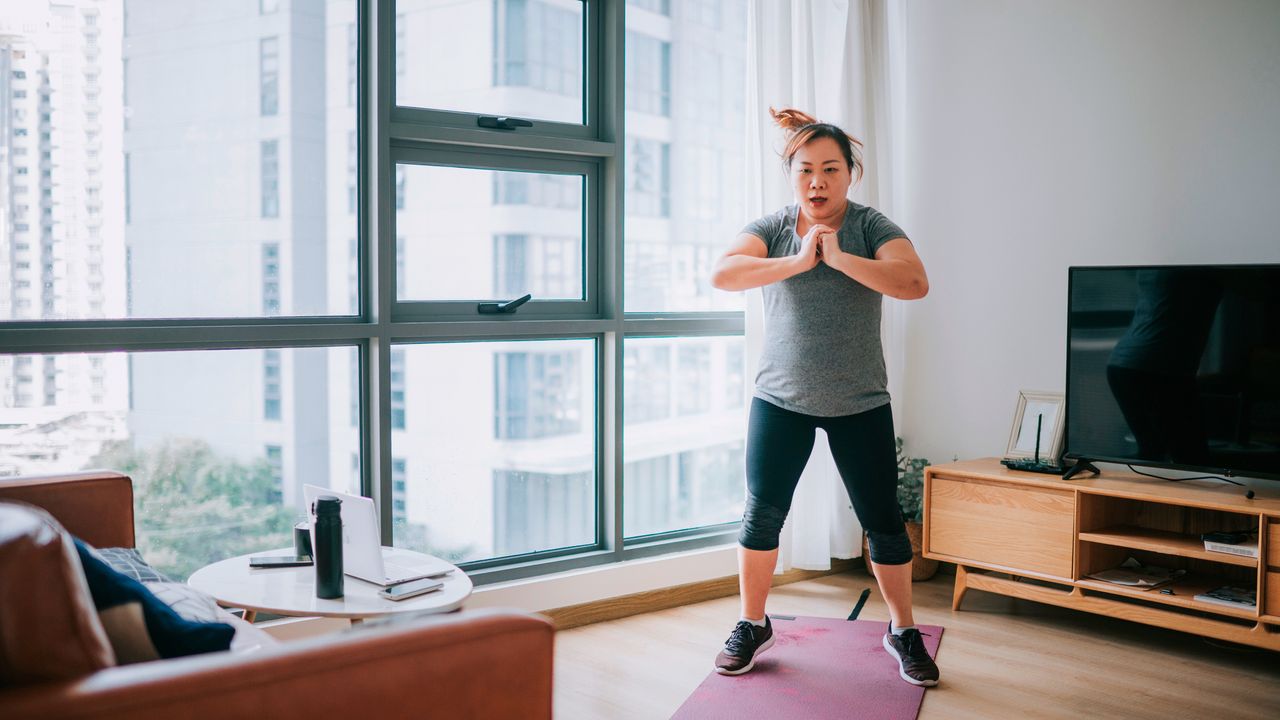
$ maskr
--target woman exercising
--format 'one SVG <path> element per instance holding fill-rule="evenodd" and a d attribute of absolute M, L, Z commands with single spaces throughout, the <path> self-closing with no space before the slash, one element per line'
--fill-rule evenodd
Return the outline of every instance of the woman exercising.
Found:
<path fill-rule="evenodd" d="M 819 122 L 795 109 L 769 110 L 775 121 L 789 134 L 782 161 L 795 195 L 795 203 L 748 224 L 713 269 L 712 285 L 730 292 L 762 287 L 766 329 L 749 419 L 746 455 L 747 499 L 739 539 L 741 617 L 715 661 L 717 672 L 731 676 L 751 671 L 759 654 L 774 645 L 773 628 L 764 610 L 778 553 L 779 536 L 796 487 L 811 452 L 817 427 L 826 431 L 830 449 L 857 516 L 868 535 L 872 565 L 892 619 L 883 646 L 899 663 L 901 678 L 916 685 L 935 686 L 940 674 L 912 620 L 911 547 L 897 500 L 897 457 L 880 331 L 882 295 L 909 300 L 925 297 L 929 287 L 924 267 L 902 229 L 876 210 L 847 200 L 850 185 L 862 176 L 861 143 L 834 125 Z"/>

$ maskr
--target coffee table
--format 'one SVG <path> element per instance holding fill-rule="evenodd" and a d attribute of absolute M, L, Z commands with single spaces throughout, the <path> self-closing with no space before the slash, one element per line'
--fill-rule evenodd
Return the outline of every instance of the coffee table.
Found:
<path fill-rule="evenodd" d="M 349 576 L 344 577 L 344 598 L 320 599 L 315 596 L 315 566 L 279 568 L 249 568 L 249 557 L 293 555 L 294 549 L 289 547 L 238 556 L 205 566 L 190 576 L 188 584 L 214 597 L 221 606 L 244 608 L 244 620 L 252 622 L 259 611 L 285 616 L 306 616 L 344 618 L 356 624 L 366 619 L 401 613 L 443 613 L 458 609 L 472 592 L 472 583 L 469 577 L 455 566 L 442 580 L 444 588 L 406 600 L 392 601 L 379 597 L 380 586 Z M 384 547 L 384 559 L 403 566 L 412 566 L 429 560 L 440 562 L 432 556 L 404 549 Z"/>

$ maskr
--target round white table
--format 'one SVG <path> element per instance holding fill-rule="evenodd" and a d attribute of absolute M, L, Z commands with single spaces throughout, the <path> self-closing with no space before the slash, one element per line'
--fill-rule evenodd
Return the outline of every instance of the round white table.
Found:
<path fill-rule="evenodd" d="M 315 596 L 315 566 L 276 568 L 250 568 L 249 558 L 253 556 L 292 556 L 295 550 L 289 547 L 238 556 L 203 567 L 190 576 L 187 584 L 212 596 L 223 606 L 244 608 L 246 621 L 252 622 L 259 611 L 285 616 L 317 616 L 349 619 L 354 624 L 370 618 L 399 613 L 448 612 L 458 609 L 472 592 L 472 582 L 466 574 L 454 566 L 451 572 L 439 578 L 444 584 L 443 588 L 410 599 L 394 601 L 379 597 L 380 586 L 349 576 L 344 576 L 344 598 L 320 599 Z M 441 562 L 432 556 L 399 548 L 384 548 L 384 559 L 403 566 L 413 566 L 428 560 Z"/>

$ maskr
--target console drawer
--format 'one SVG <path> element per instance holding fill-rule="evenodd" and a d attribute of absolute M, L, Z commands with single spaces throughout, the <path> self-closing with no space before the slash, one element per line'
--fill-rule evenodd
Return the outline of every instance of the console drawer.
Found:
<path fill-rule="evenodd" d="M 1280 616 L 1280 572 L 1269 572 L 1266 574 L 1265 589 L 1265 599 L 1264 613 L 1273 616 Z"/>
<path fill-rule="evenodd" d="M 964 479 L 951 479 L 944 476 L 933 476 L 930 483 L 927 525 L 929 553 L 954 561 L 966 560 L 1068 579 L 1072 577 L 1072 552 L 1075 544 L 1074 529 L 1074 492 L 1021 487 Z"/>

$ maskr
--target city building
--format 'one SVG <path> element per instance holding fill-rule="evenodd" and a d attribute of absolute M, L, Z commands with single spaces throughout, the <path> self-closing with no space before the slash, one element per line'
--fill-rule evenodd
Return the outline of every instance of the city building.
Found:
<path fill-rule="evenodd" d="M 30 30 L 5 34 L 8 93 L 25 134 L 10 130 L 3 195 L 10 204 L 6 260 L 30 257 L 29 266 L 3 266 L 14 287 L 6 298 L 12 319 L 287 317 L 357 314 L 359 49 L 355 0 L 178 4 L 160 0 L 27 2 Z M 397 543 L 439 551 L 460 560 L 484 559 L 596 543 L 600 351 L 590 339 L 398 344 L 391 351 L 392 514 Z M 354 347 L 279 347 L 94 355 L 0 356 L 7 406 L 0 424 L 21 439 L 18 407 L 40 405 L 39 427 L 85 426 L 58 420 L 91 410 L 74 392 L 99 386 L 128 423 L 98 423 L 140 450 L 192 437 L 246 468 L 265 463 L 278 484 L 270 499 L 300 513 L 302 483 L 360 491 L 360 356 Z M 742 191 L 721 180 L 742 172 L 744 20 L 715 2 L 635 2 L 628 4 L 625 143 L 626 311 L 640 313 L 740 311 L 740 298 L 712 290 L 707 281 L 713 259 L 742 223 Z M 586 174 L 453 166 L 429 160 L 397 165 L 394 181 L 397 299 L 407 302 L 485 298 L 581 299 L 587 291 L 584 211 L 591 191 Z M 624 341 L 626 533 L 633 537 L 737 520 L 741 513 L 745 382 L 741 337 L 635 337 Z M 455 3 L 406 0 L 396 5 L 396 90 L 399 104 L 448 109 L 502 108 L 509 114 L 582 122 L 584 16 L 577 0 L 508 0 Z M 35 91 L 35 68 L 68 58 L 83 66 L 50 95 Z M 18 212 L 17 198 L 41 191 L 24 176 L 52 171 L 44 202 Z M 14 162 L 18 147 L 37 160 L 42 126 L 54 148 L 43 164 Z M 38 226 L 20 221 L 50 212 L 54 243 L 40 246 Z M 34 450 L 19 472 L 66 466 Z M 41 268 L 43 251 L 58 259 Z"/>

